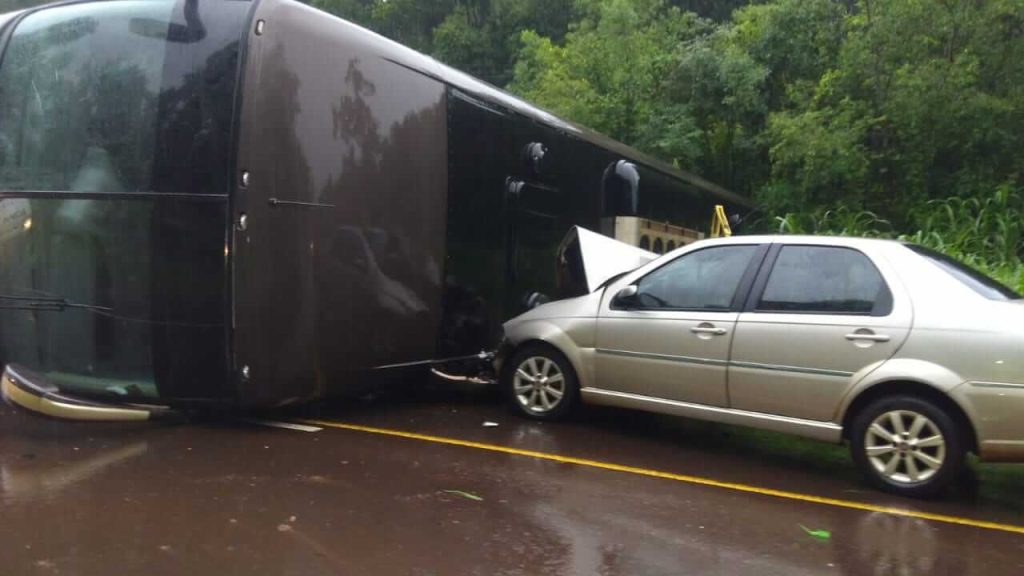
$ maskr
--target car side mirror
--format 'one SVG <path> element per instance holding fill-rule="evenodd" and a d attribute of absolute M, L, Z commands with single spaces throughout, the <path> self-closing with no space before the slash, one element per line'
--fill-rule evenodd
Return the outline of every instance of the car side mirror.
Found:
<path fill-rule="evenodd" d="M 637 304 L 638 285 L 630 285 L 621 289 L 615 296 L 612 301 L 612 306 L 632 306 Z"/>

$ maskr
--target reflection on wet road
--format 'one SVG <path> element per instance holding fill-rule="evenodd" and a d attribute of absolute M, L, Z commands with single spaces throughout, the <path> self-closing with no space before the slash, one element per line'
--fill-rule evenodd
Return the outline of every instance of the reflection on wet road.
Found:
<path fill-rule="evenodd" d="M 101 450 L 85 458 L 68 462 L 58 461 L 38 464 L 34 454 L 28 453 L 21 455 L 22 461 L 0 462 L 0 500 L 9 503 L 22 499 L 26 500 L 45 499 L 47 495 L 78 483 L 101 473 L 110 466 L 146 452 L 147 444 L 143 441 Z"/>
<path fill-rule="evenodd" d="M 862 511 L 881 512 L 888 515 L 906 517 L 1020 534 L 1024 534 L 1024 526 L 1012 525 L 911 509 L 885 506 L 851 500 L 843 500 L 796 492 L 721 481 L 710 478 L 694 476 L 594 460 L 565 455 L 525 450 L 508 446 L 469 441 L 455 438 L 428 435 L 399 430 L 371 427 L 321 420 L 307 420 L 305 424 L 316 426 L 368 433 L 507 454 L 642 476 L 669 480 L 759 495 Z M 284 427 L 289 424 L 277 424 Z"/>
<path fill-rule="evenodd" d="M 97 426 L 33 419 L 0 406 L 0 565 L 4 574 L 609 574 L 958 574 L 1020 574 L 1024 568 L 1024 535 L 771 497 L 530 457 L 347 430 L 328 429 L 313 433 L 240 424 Z M 619 411 L 589 410 L 581 420 L 557 425 L 530 423 L 508 415 L 489 393 L 430 390 L 329 406 L 298 415 L 273 415 L 277 419 L 304 417 L 406 431 L 820 496 L 1014 525 L 1024 525 L 1019 503 L 1024 492 L 1020 467 L 981 469 L 980 488 L 965 487 L 947 501 L 921 503 L 880 495 L 861 488 L 841 449 L 779 440 L 775 436 Z M 808 535 L 801 526 L 832 533 L 828 540 Z"/>

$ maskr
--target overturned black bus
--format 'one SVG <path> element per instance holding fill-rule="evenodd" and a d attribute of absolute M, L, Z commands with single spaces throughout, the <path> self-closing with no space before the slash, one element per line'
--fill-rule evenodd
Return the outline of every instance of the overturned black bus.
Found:
<path fill-rule="evenodd" d="M 497 346 L 501 322 L 522 311 L 529 292 L 558 293 L 555 247 L 572 226 L 608 231 L 618 217 L 637 217 L 704 229 L 717 203 L 736 213 L 750 208 L 743 198 L 543 111 L 364 29 L 291 0 L 101 0 L 63 3 L 0 16 L 0 363 L 6 365 L 5 391 L 17 395 L 32 387 L 66 401 L 193 406 L 271 407 L 322 398 L 358 384 L 368 372 L 466 359 Z"/>

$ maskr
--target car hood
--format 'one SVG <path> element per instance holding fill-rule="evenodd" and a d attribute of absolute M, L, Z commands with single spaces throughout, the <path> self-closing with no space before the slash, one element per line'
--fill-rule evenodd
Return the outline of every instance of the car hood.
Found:
<path fill-rule="evenodd" d="M 587 318 L 596 316 L 601 301 L 602 291 L 592 293 L 572 298 L 553 301 L 536 307 L 506 322 L 504 327 L 509 328 L 522 323 L 537 320 L 548 320 L 562 318 Z"/>
<path fill-rule="evenodd" d="M 562 241 L 558 251 L 558 264 L 563 290 L 566 295 L 580 295 L 593 292 L 609 279 L 619 274 L 633 270 L 655 259 L 659 255 L 575 225 Z"/>

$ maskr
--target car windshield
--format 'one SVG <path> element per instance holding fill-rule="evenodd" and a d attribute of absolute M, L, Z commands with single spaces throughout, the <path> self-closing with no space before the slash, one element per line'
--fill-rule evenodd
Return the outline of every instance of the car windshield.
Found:
<path fill-rule="evenodd" d="M 1005 301 L 1022 299 L 1022 296 L 1012 289 L 968 266 L 946 255 L 925 247 L 917 245 L 906 245 L 910 249 L 936 265 L 943 270 L 980 295 L 991 300 Z"/>

